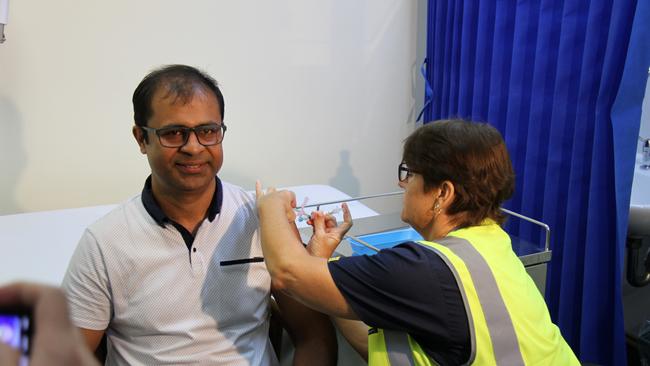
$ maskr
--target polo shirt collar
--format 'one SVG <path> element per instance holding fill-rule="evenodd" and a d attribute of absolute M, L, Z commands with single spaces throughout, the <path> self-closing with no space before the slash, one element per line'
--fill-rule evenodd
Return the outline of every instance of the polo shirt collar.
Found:
<path fill-rule="evenodd" d="M 164 227 L 166 223 L 173 221 L 167 217 L 167 216 L 160 207 L 153 195 L 151 179 L 151 174 L 146 180 L 142 191 L 141 198 L 143 204 L 146 210 L 149 214 L 160 226 Z M 215 190 L 208 211 L 207 217 L 210 222 L 214 220 L 217 214 L 219 214 L 222 206 L 223 198 L 223 193 L 222 184 L 219 178 L 215 176 L 216 183 L 215 186 Z"/>

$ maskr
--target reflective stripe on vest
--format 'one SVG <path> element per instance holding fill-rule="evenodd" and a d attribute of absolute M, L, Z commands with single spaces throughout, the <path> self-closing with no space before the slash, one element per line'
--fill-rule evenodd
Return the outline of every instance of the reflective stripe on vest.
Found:
<path fill-rule="evenodd" d="M 435 242 L 446 247 L 450 250 L 464 262 L 471 277 L 484 314 L 492 342 L 493 350 L 497 364 L 506 365 L 524 365 L 523 359 L 512 321 L 499 290 L 494 276 L 488 264 L 482 256 L 466 239 L 449 236 Z M 422 246 L 434 251 L 445 261 L 450 268 L 454 268 L 445 255 L 428 245 Z M 469 363 L 475 358 L 473 354 Z M 454 275 L 459 277 L 454 270 Z M 461 287 L 461 293 L 465 296 Z M 469 318 L 470 324 L 473 319 Z M 474 335 L 472 338 L 474 344 Z"/>
<path fill-rule="evenodd" d="M 491 340 L 495 358 L 498 365 L 524 365 L 523 357 L 520 350 L 513 324 L 497 285 L 496 280 L 488 264 L 482 256 L 466 239 L 455 237 L 446 237 L 436 241 L 450 250 L 464 262 L 474 284 L 475 289 L 484 314 Z M 414 365 L 412 352 L 408 339 L 408 333 L 383 330 L 387 354 L 391 366 Z M 469 365 L 474 361 L 476 353 L 476 342 L 473 322 L 469 305 L 462 287 L 462 282 L 454 266 L 446 256 L 433 247 L 419 243 L 424 247 L 437 253 L 442 260 L 446 263 L 457 279 L 467 312 L 470 330 L 471 346 L 471 355 L 468 361 Z"/>
<path fill-rule="evenodd" d="M 389 330 L 383 330 L 387 356 L 391 366 L 396 365 L 404 365 L 415 366 L 415 364 L 408 339 L 408 334 L 404 332 L 393 331 Z"/>

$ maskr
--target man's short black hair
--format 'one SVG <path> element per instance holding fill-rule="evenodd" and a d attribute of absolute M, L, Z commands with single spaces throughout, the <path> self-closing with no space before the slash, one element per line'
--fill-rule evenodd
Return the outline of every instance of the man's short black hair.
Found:
<path fill-rule="evenodd" d="M 197 86 L 210 91 L 216 96 L 220 109 L 222 120 L 224 117 L 224 99 L 216 81 L 206 73 L 190 66 L 177 64 L 164 66 L 149 73 L 140 83 L 135 90 L 132 99 L 134 111 L 134 118 L 136 126 L 147 126 L 148 122 L 152 115 L 152 100 L 155 93 L 159 88 L 163 87 L 167 89 L 168 93 L 166 97 L 170 97 L 174 98 L 173 103 L 177 102 L 186 103 L 190 102 L 196 91 Z"/>

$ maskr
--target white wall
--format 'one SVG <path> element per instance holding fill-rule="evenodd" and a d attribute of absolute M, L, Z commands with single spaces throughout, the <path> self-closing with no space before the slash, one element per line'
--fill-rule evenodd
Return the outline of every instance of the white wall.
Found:
<path fill-rule="evenodd" d="M 642 112 L 640 126 L 639 136 L 646 139 L 650 138 L 650 68 L 649 71 L 649 75 L 648 79 L 646 83 L 646 87 L 643 101 L 642 106 Z M 638 151 L 641 152 L 642 147 L 643 143 L 639 142 L 638 147 Z"/>
<path fill-rule="evenodd" d="M 229 128 L 224 142 L 225 160 L 220 177 L 250 189 L 258 177 L 267 185 L 330 184 L 352 195 L 396 190 L 396 166 L 400 160 L 401 142 L 414 127 L 413 120 L 422 102 L 419 69 L 423 54 L 424 0 L 305 0 L 241 1 L 198 0 L 189 1 L 151 0 L 74 1 L 11 0 L 7 40 L 0 48 L 0 214 L 115 203 L 139 192 L 149 169 L 145 157 L 140 155 L 131 135 L 132 118 L 131 93 L 143 76 L 153 68 L 166 63 L 184 63 L 198 66 L 213 75 L 220 83 L 226 99 L 225 121 Z"/>

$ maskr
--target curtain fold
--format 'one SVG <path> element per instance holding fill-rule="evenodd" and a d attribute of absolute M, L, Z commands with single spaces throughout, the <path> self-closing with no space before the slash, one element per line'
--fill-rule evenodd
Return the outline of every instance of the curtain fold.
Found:
<path fill-rule="evenodd" d="M 622 310 L 621 287 L 624 247 L 636 142 L 648 64 L 648 2 L 604 0 L 459 1 L 451 0 L 429 0 L 426 76 L 434 92 L 424 112 L 425 121 L 456 117 L 489 122 L 499 129 L 506 140 L 516 173 L 516 192 L 506 206 L 527 216 L 542 220 L 551 227 L 553 257 L 548 270 L 546 298 L 552 318 L 581 360 L 606 365 L 626 364 Z M 511 219 L 507 230 L 512 234 L 536 243 L 544 242 L 544 235 L 537 227 Z"/>

